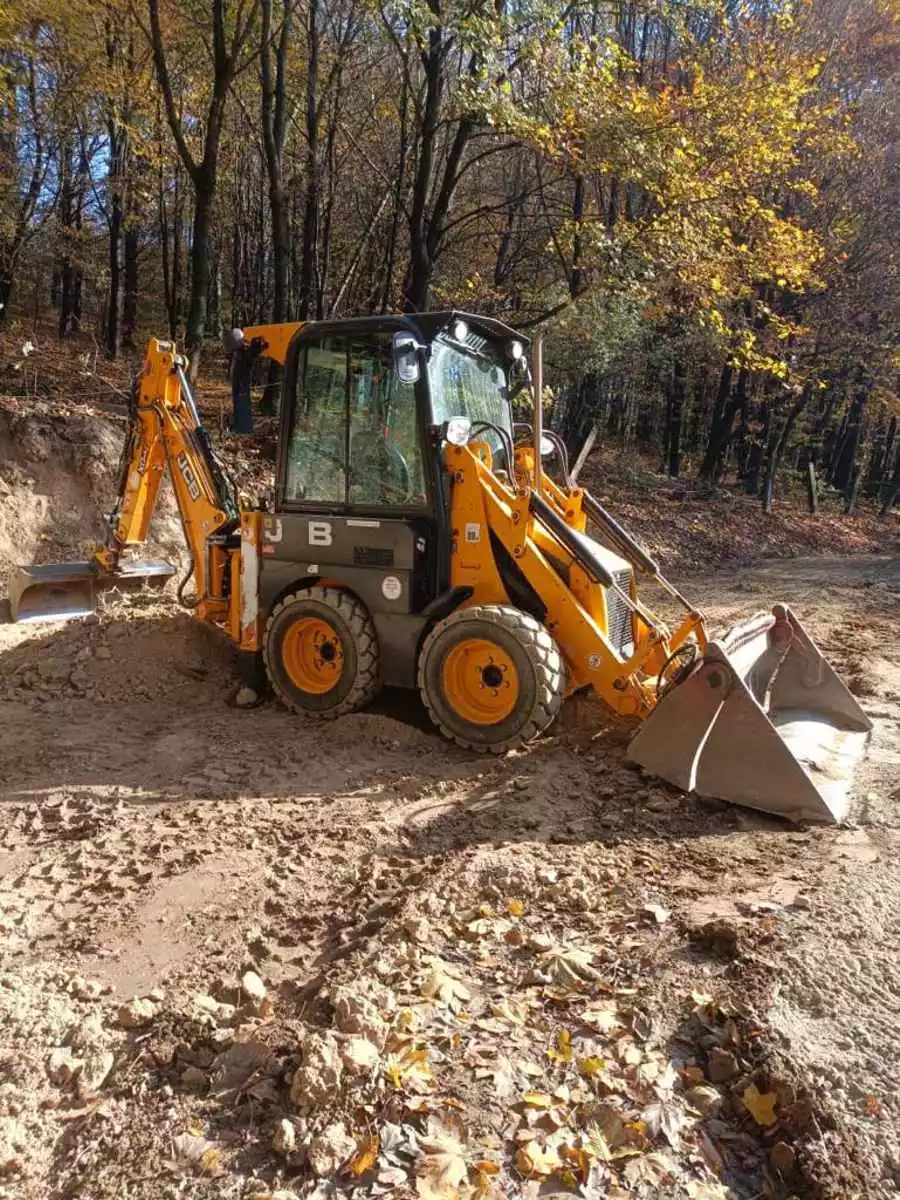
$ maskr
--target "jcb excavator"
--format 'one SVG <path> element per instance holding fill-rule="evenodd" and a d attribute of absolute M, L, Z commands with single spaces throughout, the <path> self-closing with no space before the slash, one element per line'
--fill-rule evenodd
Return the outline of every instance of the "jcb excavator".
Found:
<path fill-rule="evenodd" d="M 321 719 L 362 708 L 384 683 L 417 689 L 442 734 L 473 750 L 503 752 L 546 731 L 569 693 L 591 688 L 613 711 L 641 723 L 628 751 L 633 761 L 684 789 L 802 820 L 840 820 L 846 814 L 852 766 L 865 750 L 871 723 L 790 610 L 781 604 L 711 640 L 701 615 L 663 575 L 655 561 L 570 474 L 564 447 L 543 425 L 539 344 L 530 369 L 527 340 L 497 320 L 458 311 L 258 327 L 237 332 L 234 376 L 262 354 L 284 366 L 275 492 L 270 511 L 240 511 L 235 487 L 212 450 L 174 344 L 151 339 L 135 392 L 118 498 L 106 540 L 86 563 L 22 568 L 10 583 L 14 620 L 56 619 L 91 611 L 100 588 L 172 575 L 167 563 L 128 563 L 123 552 L 145 541 L 165 469 L 170 474 L 193 565 L 194 614 L 226 632 L 250 668 L 262 662 L 271 688 L 292 710 Z M 638 577 L 656 584 L 683 615 L 669 630 L 637 590 Z M 531 423 L 517 425 L 513 412 L 527 401 Z M 559 468 L 554 479 L 542 460 L 550 451 Z"/>

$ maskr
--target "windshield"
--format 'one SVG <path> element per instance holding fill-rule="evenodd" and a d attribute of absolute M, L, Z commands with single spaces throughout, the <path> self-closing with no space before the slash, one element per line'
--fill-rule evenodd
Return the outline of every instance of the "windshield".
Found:
<path fill-rule="evenodd" d="M 503 360 L 489 343 L 485 343 L 477 353 L 440 335 L 434 342 L 428 368 L 434 421 L 437 425 L 457 416 L 468 417 L 474 425 L 480 421 L 489 421 L 512 437 L 512 428 L 507 373 Z M 504 444 L 495 432 L 487 430 L 477 436 L 488 443 L 496 454 Z"/>

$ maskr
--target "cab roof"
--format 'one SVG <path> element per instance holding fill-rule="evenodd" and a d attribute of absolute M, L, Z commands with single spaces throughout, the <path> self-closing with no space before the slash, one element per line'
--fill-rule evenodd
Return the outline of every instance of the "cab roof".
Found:
<path fill-rule="evenodd" d="M 464 321 L 473 330 L 481 332 L 492 339 L 521 341 L 526 346 L 530 344 L 529 337 L 493 317 L 467 312 L 463 310 L 452 309 L 430 312 L 404 314 L 404 319 L 418 328 L 425 340 L 430 340 L 455 321 Z"/>

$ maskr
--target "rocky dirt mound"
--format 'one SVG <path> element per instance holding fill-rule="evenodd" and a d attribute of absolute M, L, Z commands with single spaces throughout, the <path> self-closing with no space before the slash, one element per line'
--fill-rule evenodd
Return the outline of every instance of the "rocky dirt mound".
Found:
<path fill-rule="evenodd" d="M 234 653 L 230 642 L 214 628 L 198 623 L 192 616 L 160 598 L 129 597 L 112 599 L 108 592 L 98 614 L 78 623 L 41 625 L 36 636 L 7 650 L 0 661 L 0 697 L 36 708 L 63 699 L 86 699 L 96 704 L 128 705 L 138 701 L 163 701 L 176 707 L 188 700 L 193 705 L 221 696 L 228 687 L 234 671 Z"/>
<path fill-rule="evenodd" d="M 0 978 L 0 1028 L 27 1033 L 35 1052 L 24 1056 L 8 1046 L 0 1135 L 0 1168 L 24 1197 L 48 1193 L 118 1196 L 126 1177 L 130 1196 L 317 1197 L 417 1196 L 427 1200 L 584 1195 L 729 1200 L 733 1197 L 862 1197 L 874 1195 L 826 1103 L 799 1083 L 752 1007 L 729 1000 L 740 980 L 751 993 L 764 951 L 778 941 L 771 915 L 753 914 L 728 930 L 684 926 L 610 849 L 563 847 L 550 866 L 539 847 L 479 848 L 453 859 L 366 856 L 353 876 L 342 907 L 344 930 L 320 971 L 302 980 L 285 967 L 285 947 L 307 914 L 273 910 L 262 927 L 245 928 L 243 958 L 199 986 L 144 990 L 123 1003 L 100 976 L 30 969 Z M 295 895 L 289 854 L 280 873 L 287 895 Z"/>

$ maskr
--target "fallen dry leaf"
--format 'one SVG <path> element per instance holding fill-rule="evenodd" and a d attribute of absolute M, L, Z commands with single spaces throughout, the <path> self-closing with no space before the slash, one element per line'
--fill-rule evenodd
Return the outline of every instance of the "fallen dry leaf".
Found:
<path fill-rule="evenodd" d="M 589 1009 L 581 1015 L 581 1019 L 586 1025 L 599 1032 L 609 1032 L 622 1024 L 615 1001 L 599 1008 Z"/>
<path fill-rule="evenodd" d="M 526 1176 L 549 1176 L 561 1166 L 561 1160 L 557 1151 L 551 1147 L 542 1147 L 535 1139 L 519 1147 L 515 1157 L 516 1166 L 520 1173 Z"/>
<path fill-rule="evenodd" d="M 491 1160 L 479 1160 L 474 1165 L 475 1170 L 483 1174 L 492 1175 L 498 1174 L 500 1170 L 500 1164 Z"/>
<path fill-rule="evenodd" d="M 757 1124 L 768 1127 L 776 1123 L 775 1107 L 777 1102 L 777 1094 L 773 1092 L 761 1094 L 755 1084 L 750 1084 L 741 1095 L 743 1103 L 754 1119 Z"/>
<path fill-rule="evenodd" d="M 468 1169 L 464 1154 L 464 1149 L 455 1131 L 443 1126 L 432 1119 L 429 1123 L 428 1135 L 419 1139 L 419 1145 L 422 1152 L 417 1164 L 416 1186 L 418 1195 L 424 1200 L 457 1200 L 461 1187 L 468 1181 Z"/>
<path fill-rule="evenodd" d="M 418 1094 L 425 1094 L 432 1090 L 434 1080 L 428 1061 L 427 1050 L 421 1047 L 410 1047 L 402 1052 L 388 1056 L 386 1065 L 388 1075 L 396 1089 Z"/>
<path fill-rule="evenodd" d="M 200 1159 L 200 1168 L 203 1174 L 210 1177 L 215 1177 L 224 1173 L 221 1152 L 217 1147 L 210 1147 L 204 1151 Z"/>
<path fill-rule="evenodd" d="M 687 1193 L 691 1200 L 728 1200 L 728 1189 L 723 1185 L 717 1182 L 702 1182 L 691 1181 L 686 1184 Z"/>
<path fill-rule="evenodd" d="M 356 1177 L 363 1175 L 375 1166 L 378 1159 L 380 1142 L 378 1134 L 371 1134 L 363 1137 L 359 1143 L 355 1152 L 345 1168 L 346 1172 Z"/>
<path fill-rule="evenodd" d="M 491 1011 L 494 1017 L 511 1023 L 518 1026 L 524 1025 L 527 1017 L 527 1009 L 525 1005 L 509 997 L 505 997 L 501 1002 L 491 1005 Z"/>
<path fill-rule="evenodd" d="M 656 1137 L 661 1133 L 665 1136 L 670 1146 L 677 1151 L 681 1146 L 681 1131 L 688 1123 L 680 1108 L 675 1105 L 659 1101 L 646 1107 L 642 1113 L 642 1120 L 651 1136 Z"/>
<path fill-rule="evenodd" d="M 611 1149 L 604 1134 L 598 1126 L 593 1124 L 588 1126 L 585 1134 L 584 1145 L 585 1151 L 592 1157 L 601 1162 L 609 1162 L 612 1158 Z"/>
<path fill-rule="evenodd" d="M 670 912 L 662 906 L 654 903 L 649 903 L 644 905 L 643 912 L 652 917 L 655 922 L 660 925 L 666 922 L 669 918 Z"/>
<path fill-rule="evenodd" d="M 539 1065 L 535 1063 L 522 1060 L 518 1060 L 515 1065 L 518 1070 L 529 1077 L 538 1078 L 543 1076 L 544 1072 L 543 1068 Z"/>
<path fill-rule="evenodd" d="M 624 1172 L 625 1178 L 632 1183 L 645 1183 L 658 1188 L 666 1178 L 674 1175 L 674 1165 L 665 1154 L 658 1152 L 651 1153 L 631 1158 L 625 1167 Z"/>
<path fill-rule="evenodd" d="M 554 1047 L 547 1051 L 547 1057 L 554 1061 L 565 1063 L 571 1062 L 573 1057 L 571 1042 L 571 1035 L 568 1030 L 562 1029 L 557 1034 Z"/>
<path fill-rule="evenodd" d="M 458 1010 L 463 1004 L 471 1000 L 472 995 L 471 990 L 449 971 L 445 964 L 438 963 L 427 977 L 423 985 L 422 993 L 425 997 L 436 999 L 454 1010 Z"/>
<path fill-rule="evenodd" d="M 595 954 L 591 951 L 577 947 L 565 947 L 551 944 L 550 948 L 541 954 L 544 965 L 555 982 L 565 987 L 572 988 L 584 982 L 595 982 L 601 977 L 592 965 Z"/>
<path fill-rule="evenodd" d="M 588 1129 L 599 1131 L 610 1151 L 615 1150 L 626 1140 L 627 1135 L 624 1121 L 618 1110 L 607 1104 L 600 1104 L 593 1107 L 591 1111 L 592 1122 Z"/>
<path fill-rule="evenodd" d="M 581 1073 L 589 1077 L 601 1074 L 605 1067 L 605 1060 L 595 1055 L 590 1057 L 582 1058 L 578 1060 L 578 1066 Z"/>

